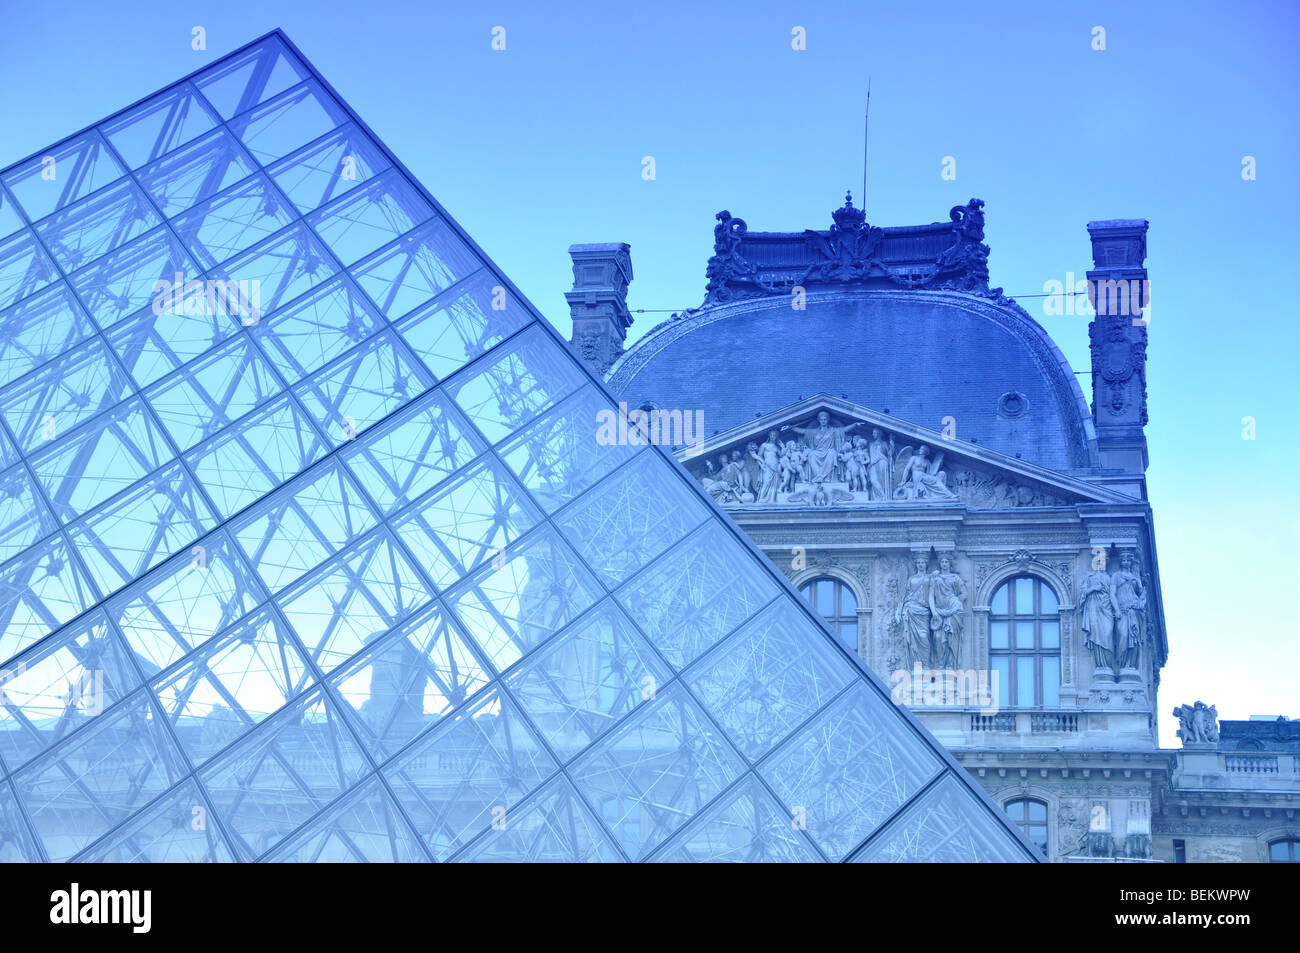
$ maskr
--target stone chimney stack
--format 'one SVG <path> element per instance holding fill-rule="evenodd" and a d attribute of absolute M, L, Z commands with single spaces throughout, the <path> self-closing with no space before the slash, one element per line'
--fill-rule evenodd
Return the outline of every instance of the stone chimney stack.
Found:
<path fill-rule="evenodd" d="M 627 328 L 634 322 L 626 302 L 629 283 L 633 278 L 629 245 L 625 243 L 574 244 L 568 249 L 573 262 L 574 283 L 572 291 L 564 293 L 570 307 L 573 328 L 571 343 L 602 378 L 610 367 L 623 354 Z"/>
<path fill-rule="evenodd" d="M 1149 301 L 1149 287 L 1145 268 L 1147 220 L 1107 220 L 1088 223 L 1094 266 L 1087 274 L 1089 298 L 1097 314 L 1089 328 L 1092 367 L 1093 413 L 1101 466 L 1121 470 L 1125 475 L 1108 480 L 1116 490 L 1145 499 L 1145 474 L 1148 458 L 1144 428 L 1148 420 L 1145 366 L 1148 316 L 1143 311 Z"/>

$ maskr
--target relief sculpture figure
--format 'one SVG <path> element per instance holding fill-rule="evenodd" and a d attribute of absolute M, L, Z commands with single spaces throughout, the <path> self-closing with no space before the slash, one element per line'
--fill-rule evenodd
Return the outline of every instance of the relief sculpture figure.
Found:
<path fill-rule="evenodd" d="M 783 425 L 782 430 L 792 430 L 803 438 L 808 448 L 805 480 L 831 482 L 835 480 L 840 453 L 845 445 L 848 432 L 863 425 L 858 421 L 844 426 L 831 426 L 829 414 L 824 410 L 817 414 L 818 424 L 817 428 L 804 428 L 788 425 Z"/>

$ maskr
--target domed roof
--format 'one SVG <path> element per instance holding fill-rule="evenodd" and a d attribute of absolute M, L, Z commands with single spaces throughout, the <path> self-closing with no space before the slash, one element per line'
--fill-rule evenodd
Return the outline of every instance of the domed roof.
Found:
<path fill-rule="evenodd" d="M 639 341 L 610 369 L 610 388 L 633 408 L 647 403 L 662 409 L 703 410 L 706 434 L 725 431 L 819 392 L 840 397 L 936 431 L 944 431 L 946 417 L 954 418 L 956 438 L 1057 470 L 1096 466 L 1096 442 L 1090 412 L 1070 366 L 1042 327 L 1009 299 L 954 290 L 837 290 L 807 293 L 806 310 L 795 310 L 788 294 L 712 304 L 660 325 Z"/>

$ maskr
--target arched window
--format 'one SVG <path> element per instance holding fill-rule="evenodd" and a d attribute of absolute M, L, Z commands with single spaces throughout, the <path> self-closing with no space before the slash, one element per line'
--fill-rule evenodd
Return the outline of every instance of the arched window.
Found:
<path fill-rule="evenodd" d="M 1300 863 L 1300 839 L 1289 838 L 1272 841 L 1269 845 L 1269 861 L 1273 863 Z"/>
<path fill-rule="evenodd" d="M 813 609 L 823 616 L 831 630 L 836 633 L 850 651 L 857 652 L 857 609 L 856 600 L 851 588 L 838 580 L 826 576 L 810 580 L 799 589 Z"/>
<path fill-rule="evenodd" d="M 1032 798 L 1020 798 L 1009 801 L 1005 804 L 1005 811 L 1011 819 L 1023 832 L 1029 841 L 1038 847 L 1047 856 L 1048 838 L 1047 805 L 1043 801 Z"/>
<path fill-rule="evenodd" d="M 992 598 L 990 617 L 990 664 L 998 685 L 1000 707 L 1054 707 L 1060 704 L 1060 628 L 1057 597 L 1048 585 L 1036 577 L 1025 575 L 1008 580 L 997 589 Z"/>

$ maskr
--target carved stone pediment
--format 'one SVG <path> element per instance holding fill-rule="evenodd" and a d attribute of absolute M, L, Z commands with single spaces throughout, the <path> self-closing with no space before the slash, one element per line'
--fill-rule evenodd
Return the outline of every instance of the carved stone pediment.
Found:
<path fill-rule="evenodd" d="M 1121 502 L 1125 499 L 1110 491 L 919 427 L 829 395 L 817 395 L 679 452 L 678 457 L 717 502 L 729 508 L 801 508 L 961 504 L 973 510 L 1063 506 L 1084 502 Z"/>

